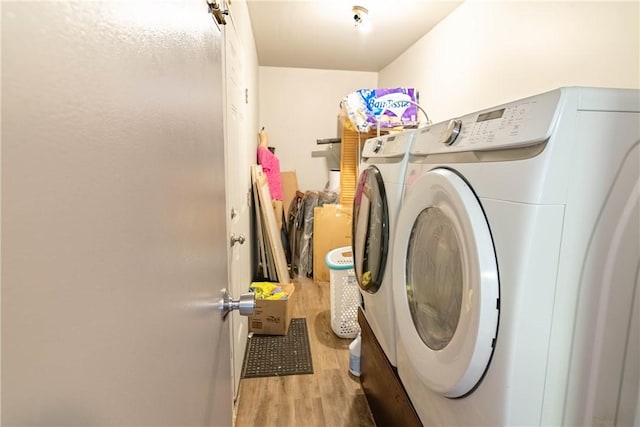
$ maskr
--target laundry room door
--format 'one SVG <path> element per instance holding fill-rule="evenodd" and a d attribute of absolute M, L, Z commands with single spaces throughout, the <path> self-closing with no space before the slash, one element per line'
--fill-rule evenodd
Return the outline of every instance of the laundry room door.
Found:
<path fill-rule="evenodd" d="M 2 18 L 1 263 L 1 426 L 232 426 L 229 324 L 220 314 L 221 289 L 227 287 L 223 132 L 222 35 L 202 1 L 160 2 L 2 2 Z"/>
<path fill-rule="evenodd" d="M 352 233 L 353 239 L 354 269 L 358 283 L 362 290 L 371 293 L 376 293 L 380 287 L 385 271 L 389 242 L 389 218 L 387 198 L 383 179 L 379 169 L 374 166 L 370 166 L 361 173 L 354 198 L 353 227 Z"/>
<path fill-rule="evenodd" d="M 394 280 L 394 299 L 399 336 L 407 350 L 409 361 L 425 385 L 434 391 L 448 397 L 460 397 L 472 390 L 480 380 L 488 366 L 493 350 L 497 329 L 499 310 L 499 285 L 496 257 L 487 221 L 479 201 L 467 183 L 455 173 L 446 169 L 435 169 L 420 177 L 407 193 L 399 216 L 394 244 L 393 276 Z"/>
<path fill-rule="evenodd" d="M 242 61 L 242 48 L 237 33 L 232 12 L 226 18 L 227 23 L 224 27 L 225 95 L 225 160 L 227 213 L 228 247 L 228 263 L 230 287 L 234 296 L 247 292 L 250 282 L 250 264 L 249 219 L 248 193 L 250 186 L 249 178 L 250 174 L 247 152 L 247 139 L 244 131 L 246 116 L 244 97 L 244 73 Z M 231 315 L 233 393 L 235 398 L 237 394 L 245 351 L 248 327 L 247 318 L 234 311 Z"/>

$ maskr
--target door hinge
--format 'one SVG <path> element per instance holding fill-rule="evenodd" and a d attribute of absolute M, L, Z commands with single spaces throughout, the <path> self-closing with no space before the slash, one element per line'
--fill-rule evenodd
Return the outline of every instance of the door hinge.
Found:
<path fill-rule="evenodd" d="M 216 21 L 220 25 L 226 25 L 225 15 L 228 16 L 230 11 L 227 9 L 221 10 L 220 6 L 216 0 L 206 0 L 209 8 L 209 13 L 211 13 Z"/>

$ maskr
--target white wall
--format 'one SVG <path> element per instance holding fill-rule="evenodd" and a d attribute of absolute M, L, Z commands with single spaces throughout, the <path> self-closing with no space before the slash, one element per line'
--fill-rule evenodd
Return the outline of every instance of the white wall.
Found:
<path fill-rule="evenodd" d="M 640 87 L 640 42 L 639 27 L 640 7 L 638 2 L 547 2 L 467 1 L 431 31 L 379 73 L 380 87 L 410 86 L 419 89 L 421 102 L 434 122 L 439 121 L 562 86 L 591 86 L 636 88 Z"/>
<path fill-rule="evenodd" d="M 247 159 L 247 164 L 255 164 L 255 153 L 257 148 L 257 144 L 255 134 L 255 130 L 258 126 L 258 58 L 249 14 L 246 0 L 236 0 L 230 5 L 238 36 L 242 49 L 240 53 L 244 76 L 239 80 L 245 83 L 248 90 L 248 103 L 245 104 L 245 109 L 242 113 L 245 118 L 245 128 L 240 136 L 240 140 L 244 142 L 242 149 L 239 153 L 243 153 L 242 157 Z M 247 189 L 249 186 L 249 177 L 247 177 Z"/>
<path fill-rule="evenodd" d="M 276 147 L 275 153 L 279 159 L 281 171 L 295 170 L 297 174 L 299 190 L 322 190 L 328 181 L 329 169 L 326 157 L 312 157 L 312 152 L 326 150 L 327 146 L 316 144 L 316 139 L 338 137 L 338 124 L 339 102 L 346 94 L 361 88 L 377 87 L 377 72 L 366 72 L 270 67 L 259 67 L 259 126 L 264 126 L 269 135 L 269 145 Z"/>

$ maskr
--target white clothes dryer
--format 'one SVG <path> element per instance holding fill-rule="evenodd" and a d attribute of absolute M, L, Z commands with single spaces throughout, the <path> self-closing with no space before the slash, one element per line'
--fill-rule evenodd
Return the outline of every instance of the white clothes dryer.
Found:
<path fill-rule="evenodd" d="M 362 309 L 368 323 L 392 366 L 396 366 L 395 320 L 391 282 L 391 250 L 392 238 L 404 188 L 404 180 L 409 150 L 416 130 L 409 130 L 400 133 L 369 139 L 365 142 L 362 152 L 361 171 L 354 198 L 352 225 L 352 238 L 354 270 L 362 297 Z"/>
<path fill-rule="evenodd" d="M 639 376 L 640 163 L 640 91 L 634 90 L 563 88 L 437 124 L 417 132 L 407 167 L 406 190 L 396 229 L 392 264 L 397 332 L 397 369 L 401 380 L 423 424 L 440 426 L 633 425 L 637 413 Z"/>

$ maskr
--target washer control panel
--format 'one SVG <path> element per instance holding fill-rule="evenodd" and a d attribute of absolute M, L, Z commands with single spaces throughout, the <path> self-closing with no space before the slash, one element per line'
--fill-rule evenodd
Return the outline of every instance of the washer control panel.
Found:
<path fill-rule="evenodd" d="M 411 129 L 400 133 L 371 138 L 365 141 L 362 153 L 362 158 L 378 157 L 376 158 L 389 157 L 403 157 L 409 150 L 415 134 L 416 129 Z"/>
<path fill-rule="evenodd" d="M 560 89 L 481 111 L 448 121 L 435 124 L 428 128 L 418 130 L 411 154 L 431 154 L 470 151 L 481 151 L 511 148 L 536 144 L 549 138 L 558 114 L 562 93 Z"/>

